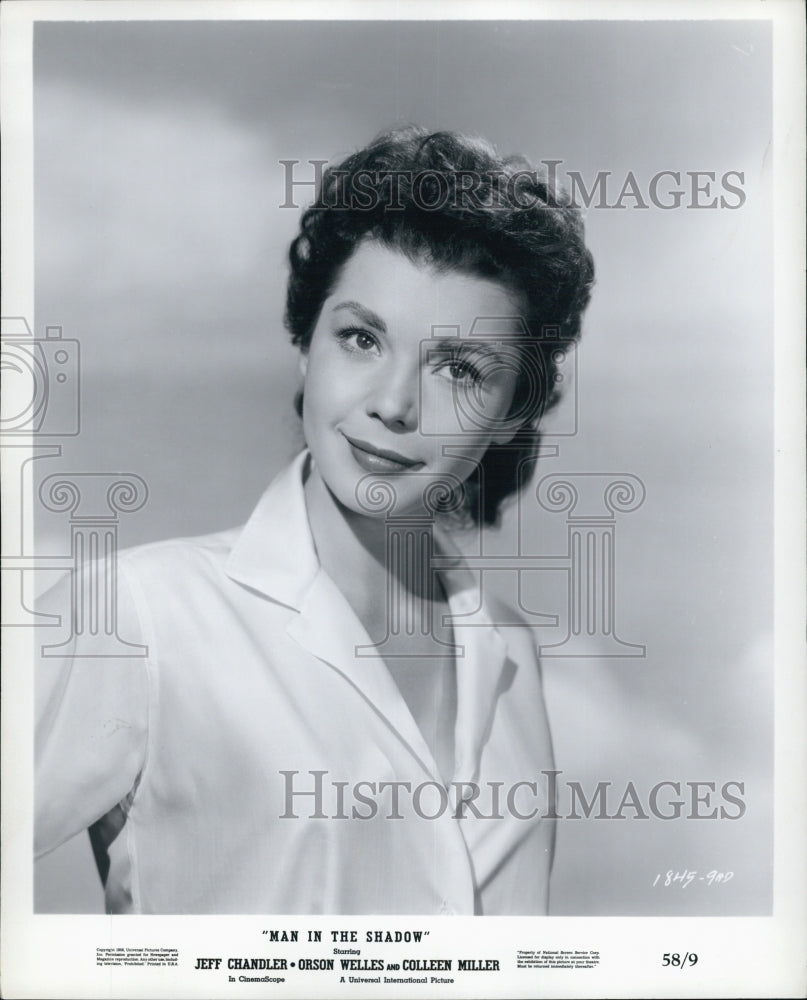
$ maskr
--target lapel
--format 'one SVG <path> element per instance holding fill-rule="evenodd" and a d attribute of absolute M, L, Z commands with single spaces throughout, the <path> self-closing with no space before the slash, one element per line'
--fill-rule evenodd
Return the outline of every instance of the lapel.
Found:
<path fill-rule="evenodd" d="M 320 569 L 304 598 L 298 615 L 287 628 L 287 632 L 302 648 L 330 665 L 363 695 L 385 722 L 403 741 L 432 779 L 439 780 L 435 763 L 424 738 L 382 657 L 356 654 L 356 646 L 371 646 L 369 636 L 350 605 L 327 573 Z"/>
<path fill-rule="evenodd" d="M 457 716 L 455 728 L 455 766 L 454 781 L 478 782 L 481 752 L 489 736 L 499 696 L 502 692 L 508 658 L 507 643 L 492 617 L 483 593 L 483 572 L 470 570 L 449 535 L 440 532 L 437 544 L 442 554 L 454 556 L 454 565 L 440 573 L 448 598 L 454 633 L 454 640 L 461 648 L 456 657 L 457 689 Z M 474 624 L 462 624 L 471 617 Z"/>
<path fill-rule="evenodd" d="M 239 535 L 227 561 L 226 574 L 236 581 L 298 612 L 287 625 L 287 634 L 301 647 L 337 671 L 360 692 L 389 727 L 398 735 L 433 780 L 441 780 L 429 748 L 382 658 L 355 654 L 356 647 L 372 645 L 365 629 L 337 586 L 319 565 L 307 518 L 303 488 L 304 473 L 310 455 L 304 451 L 272 482 Z M 480 753 L 488 737 L 507 657 L 506 644 L 490 617 L 481 595 L 481 575 L 469 571 L 452 542 L 440 533 L 439 544 L 442 552 L 456 556 L 456 566 L 441 572 L 452 616 L 466 616 L 474 611 L 474 625 L 455 625 L 455 642 L 462 648 L 457 657 L 457 716 L 455 728 L 455 781 L 477 781 Z"/>

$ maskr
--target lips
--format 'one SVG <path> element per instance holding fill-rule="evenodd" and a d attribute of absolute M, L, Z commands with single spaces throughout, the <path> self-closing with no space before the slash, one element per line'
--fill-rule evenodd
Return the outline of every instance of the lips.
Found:
<path fill-rule="evenodd" d="M 409 471 L 423 466 L 424 462 L 412 459 L 394 451 L 377 447 L 360 439 L 355 439 L 343 434 L 357 463 L 366 471 L 372 473 L 388 473 Z"/>

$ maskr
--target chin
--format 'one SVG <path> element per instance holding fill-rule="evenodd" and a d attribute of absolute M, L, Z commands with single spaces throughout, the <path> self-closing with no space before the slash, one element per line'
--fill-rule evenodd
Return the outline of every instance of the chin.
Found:
<path fill-rule="evenodd" d="M 390 516 L 399 516 L 415 512 L 423 512 L 422 492 L 426 482 L 418 475 L 416 483 L 407 482 L 407 473 L 387 474 L 362 473 L 354 479 L 353 488 L 333 492 L 340 504 L 356 514 L 376 520 L 382 520 Z"/>

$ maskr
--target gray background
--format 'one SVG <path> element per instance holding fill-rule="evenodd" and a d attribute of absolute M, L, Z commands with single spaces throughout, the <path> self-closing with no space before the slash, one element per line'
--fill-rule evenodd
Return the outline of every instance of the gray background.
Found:
<path fill-rule="evenodd" d="M 483 134 L 503 151 L 559 160 L 590 182 L 599 170 L 612 170 L 616 193 L 629 169 L 644 187 L 659 170 L 744 170 L 747 202 L 738 210 L 589 209 L 586 229 L 599 276 L 579 355 L 579 432 L 539 471 L 630 471 L 648 488 L 644 506 L 618 522 L 617 623 L 623 639 L 647 644 L 646 659 L 545 660 L 545 678 L 559 768 L 589 789 L 602 780 L 647 790 L 658 781 L 745 781 L 748 810 L 742 821 L 563 821 L 559 826 L 551 912 L 559 914 L 748 914 L 770 912 L 772 859 L 772 327 L 770 186 L 771 78 L 769 26 L 750 22 L 167 22 L 36 24 L 34 44 L 36 331 L 55 323 L 82 343 L 82 431 L 63 443 L 63 460 L 40 471 L 132 471 L 148 481 L 149 503 L 121 523 L 123 544 L 216 530 L 245 520 L 266 484 L 302 442 L 291 407 L 297 363 L 282 328 L 286 252 L 300 213 L 279 207 L 284 197 L 280 159 L 333 159 L 368 141 L 380 129 L 401 120 Z M 35 904 L 40 911 L 90 912 L 103 906 L 85 836 L 38 864 Z M 563 548 L 564 519 L 525 504 L 521 512 L 524 552 L 547 553 Z M 532 575 L 525 592 L 535 609 L 559 613 L 564 595 L 555 574 Z M 67 553 L 70 533 L 63 518 L 38 512 L 37 543 L 41 552 Z M 668 870 L 734 871 L 725 886 L 652 886 Z M 491 547 L 513 552 L 518 511 L 514 508 Z"/>

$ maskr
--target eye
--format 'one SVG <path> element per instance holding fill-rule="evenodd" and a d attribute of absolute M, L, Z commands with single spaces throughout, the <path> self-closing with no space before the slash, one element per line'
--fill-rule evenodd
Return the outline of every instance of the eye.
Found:
<path fill-rule="evenodd" d="M 450 357 L 436 365 L 435 372 L 445 372 L 448 378 L 453 382 L 460 385 L 475 385 L 481 383 L 483 376 L 477 367 L 468 361 L 454 357 Z"/>
<path fill-rule="evenodd" d="M 336 337 L 343 349 L 351 353 L 362 354 L 378 353 L 379 347 L 378 340 L 375 335 L 362 328 L 354 327 L 348 327 L 337 331 Z"/>

